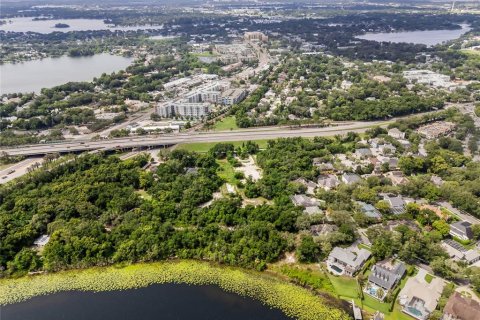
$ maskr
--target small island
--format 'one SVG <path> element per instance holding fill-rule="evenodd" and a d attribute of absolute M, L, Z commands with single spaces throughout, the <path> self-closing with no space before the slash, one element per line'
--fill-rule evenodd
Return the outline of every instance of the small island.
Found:
<path fill-rule="evenodd" d="M 53 26 L 56 28 L 69 28 L 71 27 L 67 24 L 63 23 L 58 23 Z"/>

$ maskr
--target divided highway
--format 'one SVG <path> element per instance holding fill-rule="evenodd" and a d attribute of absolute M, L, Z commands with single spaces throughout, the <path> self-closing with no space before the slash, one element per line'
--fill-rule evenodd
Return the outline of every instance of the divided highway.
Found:
<path fill-rule="evenodd" d="M 331 136 L 339 134 L 344 134 L 348 132 L 363 132 L 373 125 L 381 125 L 384 121 L 378 121 L 374 122 L 352 122 L 333 127 L 288 129 L 282 128 L 267 128 L 240 130 L 219 132 L 190 133 L 153 136 L 142 136 L 100 140 L 96 141 L 86 140 L 68 140 L 52 143 L 19 146 L 14 148 L 4 148 L 0 149 L 0 154 L 6 153 L 12 156 L 27 156 L 42 155 L 52 153 L 64 153 L 101 150 L 129 149 L 143 147 L 148 147 L 169 146 L 182 143 L 215 142 L 238 141 L 272 139 L 287 137 L 302 137 Z"/>

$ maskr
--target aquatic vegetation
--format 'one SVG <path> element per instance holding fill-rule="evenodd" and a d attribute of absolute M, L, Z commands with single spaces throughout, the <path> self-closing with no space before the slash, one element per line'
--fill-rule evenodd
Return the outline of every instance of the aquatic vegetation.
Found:
<path fill-rule="evenodd" d="M 308 320 L 312 319 L 333 320 L 349 319 L 348 315 L 342 310 L 327 305 L 325 299 L 315 295 L 308 290 L 266 274 L 237 268 L 214 265 L 207 262 L 182 260 L 143 264 L 136 264 L 123 267 L 117 266 L 92 268 L 83 270 L 67 271 L 55 273 L 24 277 L 16 279 L 0 279 L 0 305 L 10 304 L 26 300 L 35 296 L 70 290 L 93 291 L 123 290 L 144 287 L 152 284 L 171 283 L 185 283 L 195 285 L 216 285 L 226 291 L 253 298 L 261 301 L 268 306 L 282 310 L 285 314 L 294 318 Z"/>

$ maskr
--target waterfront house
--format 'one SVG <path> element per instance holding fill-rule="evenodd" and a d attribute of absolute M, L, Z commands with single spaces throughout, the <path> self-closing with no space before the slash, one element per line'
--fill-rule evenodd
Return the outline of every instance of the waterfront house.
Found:
<path fill-rule="evenodd" d="M 420 272 L 414 277 L 408 279 L 404 287 L 399 294 L 399 301 L 403 312 L 419 320 L 426 320 L 429 316 L 436 308 L 444 287 L 446 283 L 441 278 L 437 277 L 433 278 L 429 284 L 425 279 L 426 273 L 421 269 Z"/>
<path fill-rule="evenodd" d="M 392 290 L 400 281 L 406 272 L 405 263 L 398 261 L 387 260 L 378 263 L 373 266 L 371 270 L 371 273 L 368 278 L 368 282 L 363 291 L 373 297 L 382 301 L 390 290 Z"/>
<path fill-rule="evenodd" d="M 370 256 L 370 252 L 362 248 L 357 248 L 356 246 L 352 246 L 347 248 L 335 247 L 330 253 L 327 260 L 327 266 L 328 270 L 334 274 L 338 275 L 342 275 L 353 276 L 363 265 L 367 261 Z"/>

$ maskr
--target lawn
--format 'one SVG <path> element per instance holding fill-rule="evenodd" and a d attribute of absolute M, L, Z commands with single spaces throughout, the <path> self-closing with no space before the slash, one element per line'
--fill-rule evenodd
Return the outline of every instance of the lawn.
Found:
<path fill-rule="evenodd" d="M 137 190 L 136 193 L 142 198 L 146 200 L 151 200 L 152 198 L 153 197 L 144 190 Z"/>
<path fill-rule="evenodd" d="M 218 172 L 218 176 L 225 180 L 228 183 L 235 186 L 236 185 L 238 181 L 234 176 L 235 172 L 234 168 L 228 161 L 224 159 L 225 160 L 217 160 L 218 165 L 219 164 L 220 168 Z"/>
<path fill-rule="evenodd" d="M 3 170 L 9 168 L 9 167 L 14 165 L 14 163 L 10 164 L 0 164 L 0 170 Z"/>
<path fill-rule="evenodd" d="M 385 314 L 385 320 L 409 320 L 413 319 L 401 311 L 401 306 L 396 302 L 393 312 L 389 312 L 389 304 L 381 302 L 365 293 L 363 302 L 358 296 L 358 292 L 356 279 L 347 277 L 340 277 L 329 275 L 330 280 L 332 283 L 339 298 L 349 301 L 354 300 L 356 304 L 369 313 L 374 314 L 377 310 Z M 406 276 L 401 282 L 400 286 L 404 285 L 406 281 Z"/>
<path fill-rule="evenodd" d="M 238 127 L 236 123 L 236 119 L 235 116 L 227 116 L 229 117 L 225 117 L 219 121 L 217 121 L 214 125 L 214 130 L 217 131 L 222 131 L 238 129 Z"/>
<path fill-rule="evenodd" d="M 216 55 L 210 52 L 206 51 L 207 52 L 197 53 L 193 53 L 194 56 L 199 57 L 215 57 Z"/>
<path fill-rule="evenodd" d="M 425 276 L 425 280 L 427 283 L 431 283 L 432 281 L 435 277 L 432 275 L 427 273 Z"/>
<path fill-rule="evenodd" d="M 209 151 L 212 147 L 219 143 L 220 142 L 202 142 L 198 143 L 194 143 L 180 144 L 177 148 L 179 149 L 197 152 L 201 153 L 205 153 Z M 266 148 L 268 140 L 254 140 L 259 146 L 262 149 Z M 231 141 L 233 142 L 223 141 L 226 142 L 231 143 L 236 147 L 241 146 L 246 141 Z"/>

